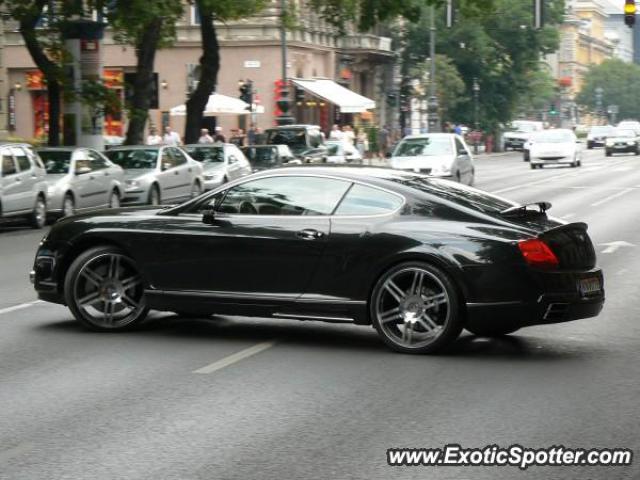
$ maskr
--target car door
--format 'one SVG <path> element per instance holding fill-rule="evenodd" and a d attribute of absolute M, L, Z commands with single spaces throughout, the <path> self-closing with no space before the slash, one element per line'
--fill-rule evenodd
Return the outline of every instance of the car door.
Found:
<path fill-rule="evenodd" d="M 242 151 L 236 146 L 232 146 L 230 149 L 232 154 L 237 158 L 238 162 L 238 175 L 239 177 L 247 175 L 252 173 L 251 166 L 248 160 Z"/>
<path fill-rule="evenodd" d="M 189 161 L 189 157 L 180 148 L 174 147 L 170 147 L 175 158 L 176 168 L 179 172 L 180 186 L 177 190 L 180 196 L 184 198 L 190 197 L 192 192 L 192 188 L 197 172 L 193 163 Z"/>
<path fill-rule="evenodd" d="M 0 148 L 0 155 L 2 162 L 2 213 L 7 214 L 15 213 L 27 209 L 23 202 L 23 192 L 21 180 L 17 165 L 12 153 L 10 147 Z"/>
<path fill-rule="evenodd" d="M 92 172 L 92 179 L 95 183 L 96 191 L 95 201 L 98 206 L 104 206 L 108 205 L 111 191 L 111 187 L 113 179 L 113 172 L 112 165 L 96 151 L 87 148 L 87 154 L 91 164 Z"/>
<path fill-rule="evenodd" d="M 94 165 L 89 157 L 87 149 L 76 149 L 73 154 L 74 172 L 73 182 L 75 193 L 76 209 L 80 209 L 95 208 L 101 205 L 101 197 L 103 196 L 101 184 L 96 177 L 98 172 L 94 171 Z"/>
<path fill-rule="evenodd" d="M 240 302 L 293 300 L 304 292 L 320 261 L 330 233 L 329 216 L 350 185 L 348 181 L 312 176 L 294 176 L 280 175 L 250 180 L 204 199 L 190 211 L 179 215 L 166 224 L 163 239 L 163 257 L 161 262 L 153 262 L 146 268 L 154 285 L 161 290 L 197 292 L 212 299 L 236 300 Z M 208 224 L 203 222 L 202 210 L 208 205 L 215 209 L 215 219 Z"/>
<path fill-rule="evenodd" d="M 35 165 L 33 165 L 24 149 L 18 146 L 9 148 L 14 158 L 18 171 L 16 178 L 18 184 L 18 188 L 16 192 L 18 197 L 19 210 L 32 209 L 36 198 L 36 185 L 40 180 L 35 170 Z"/>
<path fill-rule="evenodd" d="M 233 147 L 229 146 L 225 146 L 224 151 L 226 168 L 227 172 L 227 176 L 229 180 L 234 180 L 241 177 L 241 165 L 238 157 Z"/>
<path fill-rule="evenodd" d="M 172 200 L 181 197 L 181 183 L 180 172 L 176 167 L 176 161 L 171 147 L 164 147 L 159 151 L 160 163 L 160 171 L 158 174 L 158 182 L 160 186 L 161 194 L 162 201 Z"/>
<path fill-rule="evenodd" d="M 456 160 L 460 172 L 461 182 L 467 184 L 471 183 L 472 165 L 471 156 L 467 148 L 461 139 L 455 136 L 455 142 Z"/>

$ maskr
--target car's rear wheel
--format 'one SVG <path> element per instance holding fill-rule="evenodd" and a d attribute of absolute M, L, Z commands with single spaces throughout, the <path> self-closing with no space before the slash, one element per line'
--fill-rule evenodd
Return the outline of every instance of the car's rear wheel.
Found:
<path fill-rule="evenodd" d="M 154 206 L 159 206 L 161 203 L 161 196 L 159 188 L 157 185 L 153 185 L 150 190 L 149 195 L 148 204 Z"/>
<path fill-rule="evenodd" d="M 40 229 L 44 227 L 46 223 L 47 214 L 46 203 L 42 195 L 39 195 L 36 200 L 32 212 L 29 216 L 29 222 L 34 229 Z"/>
<path fill-rule="evenodd" d="M 611 157 L 612 155 L 612 151 L 608 149 L 605 150 L 605 154 L 607 157 Z"/>
<path fill-rule="evenodd" d="M 202 192 L 202 188 L 199 182 L 197 180 L 193 185 L 191 191 L 191 198 L 195 198 L 199 196 Z"/>
<path fill-rule="evenodd" d="M 516 332 L 521 328 L 519 326 L 481 325 L 476 325 L 474 326 L 465 326 L 465 329 L 477 336 L 486 337 L 497 337 L 507 335 Z"/>
<path fill-rule="evenodd" d="M 146 304 L 142 277 L 134 261 L 117 248 L 109 246 L 91 248 L 78 256 L 71 265 L 65 277 L 64 291 L 66 302 L 75 318 L 87 328 L 98 331 L 118 331 L 132 328 L 144 320 L 149 310 Z"/>
<path fill-rule="evenodd" d="M 455 340 L 461 332 L 462 326 L 460 307 L 460 298 L 455 287 L 449 277 L 437 267 L 421 262 L 408 262 L 393 267 L 380 278 L 373 291 L 369 307 L 373 324 L 384 342 L 391 348 L 399 352 L 421 354 L 437 352 Z"/>

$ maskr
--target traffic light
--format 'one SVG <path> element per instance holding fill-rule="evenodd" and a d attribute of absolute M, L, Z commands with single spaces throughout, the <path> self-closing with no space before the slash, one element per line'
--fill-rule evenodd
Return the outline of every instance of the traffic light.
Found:
<path fill-rule="evenodd" d="M 557 115 L 558 111 L 557 110 L 555 102 L 550 104 L 549 113 L 551 115 Z"/>
<path fill-rule="evenodd" d="M 625 3 L 624 10 L 625 24 L 631 28 L 634 26 L 636 18 L 636 13 L 637 9 L 635 0 L 626 0 Z"/>

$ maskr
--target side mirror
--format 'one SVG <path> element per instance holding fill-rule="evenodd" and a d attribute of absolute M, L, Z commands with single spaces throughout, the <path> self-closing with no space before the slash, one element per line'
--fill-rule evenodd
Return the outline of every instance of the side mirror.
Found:
<path fill-rule="evenodd" d="M 90 167 L 83 166 L 81 167 L 77 167 L 75 171 L 76 175 L 83 175 L 91 172 L 92 171 Z"/>
<path fill-rule="evenodd" d="M 215 221 L 215 211 L 214 206 L 210 205 L 204 208 L 202 221 L 204 224 L 213 225 Z"/>

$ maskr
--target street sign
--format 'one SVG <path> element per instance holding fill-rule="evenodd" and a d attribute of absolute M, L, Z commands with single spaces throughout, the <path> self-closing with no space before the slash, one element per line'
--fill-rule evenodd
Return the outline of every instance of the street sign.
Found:
<path fill-rule="evenodd" d="M 260 68 L 261 66 L 261 61 L 257 60 L 247 60 L 245 61 L 244 62 L 244 68 Z"/>

